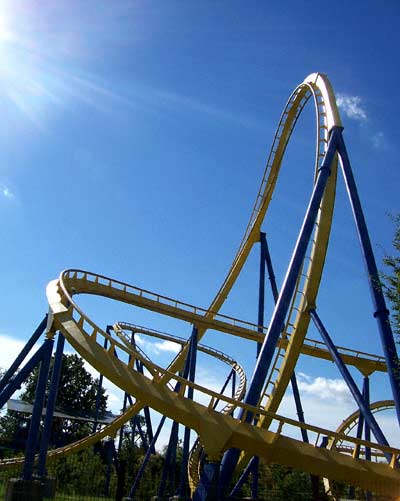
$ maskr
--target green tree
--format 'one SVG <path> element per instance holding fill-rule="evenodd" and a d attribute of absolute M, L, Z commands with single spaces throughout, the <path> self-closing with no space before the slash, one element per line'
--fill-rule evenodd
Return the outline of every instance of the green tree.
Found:
<path fill-rule="evenodd" d="M 84 361 L 76 354 L 63 355 L 62 368 L 55 410 L 79 418 L 88 418 L 94 416 L 95 411 L 98 383 L 84 367 Z M 91 433 L 93 424 L 79 419 L 62 418 L 54 417 L 53 422 L 52 433 L 50 441 L 50 446 L 57 446 L 73 442 Z M 24 431 L 27 427 L 27 417 L 9 410 L 6 415 L 0 418 L 0 439 L 12 439 L 19 436 L 25 437 Z M 25 381 L 25 391 L 21 394 L 20 399 L 26 402 L 33 403 L 34 401 L 39 369 L 37 367 Z M 107 397 L 103 388 L 100 395 L 99 412 L 100 417 L 107 409 Z M 54 363 L 54 357 L 51 364 L 51 371 Z M 47 389 L 49 391 L 50 377 Z"/>
<path fill-rule="evenodd" d="M 400 213 L 394 218 L 395 230 L 393 241 L 393 249 L 391 253 L 385 255 L 383 262 L 385 266 L 385 271 L 381 274 L 383 289 L 385 294 L 390 304 L 392 312 L 391 321 L 394 333 L 398 336 L 398 340 L 400 341 Z"/>

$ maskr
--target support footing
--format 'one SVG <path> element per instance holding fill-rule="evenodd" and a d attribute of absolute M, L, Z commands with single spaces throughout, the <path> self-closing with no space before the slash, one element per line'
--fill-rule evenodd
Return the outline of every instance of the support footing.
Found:
<path fill-rule="evenodd" d="M 43 497 L 47 499 L 53 499 L 55 498 L 56 490 L 56 478 L 54 477 L 45 477 L 42 479 L 43 487 Z"/>
<path fill-rule="evenodd" d="M 42 501 L 44 493 L 44 481 L 34 479 L 30 480 L 25 480 L 18 478 L 13 478 L 8 481 L 6 493 L 5 497 L 5 501 Z"/>

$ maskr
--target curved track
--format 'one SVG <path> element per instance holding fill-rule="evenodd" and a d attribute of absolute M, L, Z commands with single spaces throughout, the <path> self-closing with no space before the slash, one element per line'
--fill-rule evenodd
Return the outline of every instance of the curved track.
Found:
<path fill-rule="evenodd" d="M 218 460 L 223 452 L 232 447 L 240 449 L 249 455 L 259 455 L 267 460 L 305 469 L 314 474 L 349 483 L 355 483 L 363 488 L 387 495 L 400 495 L 400 476 L 395 467 L 395 458 L 400 454 L 399 450 L 350 437 L 344 434 L 301 423 L 275 414 L 286 390 L 301 352 L 330 360 L 330 356 L 323 346 L 305 339 L 310 319 L 308 311 L 315 306 L 328 245 L 334 206 L 337 171 L 337 155 L 331 166 L 331 173 L 319 210 L 308 252 L 303 264 L 284 329 L 277 344 L 274 360 L 257 407 L 253 407 L 190 382 L 176 375 L 183 365 L 188 347 L 187 342 L 167 369 L 158 366 L 138 351 L 131 348 L 123 337 L 115 337 L 102 330 L 83 312 L 75 301 L 77 294 L 90 294 L 104 297 L 177 318 L 198 327 L 199 339 L 210 329 L 261 343 L 268 330 L 264 327 L 223 315 L 219 312 L 235 283 L 254 244 L 258 242 L 261 225 L 267 212 L 277 180 L 285 151 L 297 121 L 308 101 L 313 100 L 316 113 L 316 148 L 314 169 L 316 174 L 326 154 L 329 136 L 333 127 L 342 127 L 332 88 L 326 76 L 315 72 L 306 78 L 291 95 L 283 111 L 274 139 L 260 187 L 246 231 L 227 275 L 209 308 L 205 309 L 141 289 L 123 282 L 81 270 L 67 270 L 47 286 L 47 294 L 50 310 L 50 335 L 59 329 L 80 355 L 112 382 L 136 398 L 136 403 L 108 429 L 114 431 L 145 405 L 196 431 L 210 460 Z M 374 448 L 380 454 L 391 453 L 394 459 L 390 465 L 355 459 L 334 448 L 325 450 L 283 435 L 283 430 L 294 429 L 305 428 L 318 439 L 324 434 L 332 441 L 346 440 L 355 446 Z M 387 370 L 383 358 L 343 349 L 341 353 L 346 362 L 359 368 L 362 373 L 368 375 L 377 370 Z M 244 411 L 241 421 L 228 413 L 215 412 L 214 405 L 217 400 L 223 402 L 226 409 L 240 408 Z M 208 405 L 185 398 L 185 391 L 188 386 L 192 387 Z M 150 377 L 132 370 L 136 360 L 140 360 L 147 369 Z M 259 415 L 257 427 L 245 423 L 248 412 Z M 180 393 L 174 393 L 167 384 L 178 381 L 182 383 Z M 109 342 L 109 349 L 102 348 L 105 337 Z M 85 445 L 95 439 L 85 439 Z"/>
<path fill-rule="evenodd" d="M 365 455 L 365 447 L 363 448 L 356 444 L 348 444 L 343 438 L 331 437 L 327 445 L 327 449 L 334 450 L 338 450 L 351 456 L 354 458 Z M 342 421 L 336 432 L 341 435 L 349 436 L 353 429 L 358 425 L 360 417 L 360 412 L 358 409 Z M 370 404 L 371 413 L 376 414 L 386 410 L 395 410 L 395 405 L 393 400 L 382 400 Z M 333 499 L 339 499 L 335 492 L 335 487 L 328 478 L 324 478 L 325 493 Z M 383 455 L 381 451 L 374 449 L 370 449 L 371 458 L 375 458 L 376 461 L 382 461 Z"/>
<path fill-rule="evenodd" d="M 138 293 L 138 289 L 121 282 L 78 270 L 71 270 L 62 273 L 59 280 L 50 283 L 47 290 L 54 329 L 60 329 L 72 345 L 86 360 L 115 384 L 128 393 L 134 395 L 140 402 L 196 431 L 210 459 L 217 459 L 227 449 L 235 447 L 265 458 L 269 461 L 279 462 L 295 467 L 306 469 L 312 473 L 350 483 L 355 482 L 365 488 L 387 495 L 397 494 L 399 490 L 399 475 L 394 466 L 353 459 L 347 455 L 336 451 L 323 450 L 282 435 L 284 430 L 304 428 L 317 436 L 316 443 L 322 435 L 349 441 L 354 444 L 373 447 L 382 452 L 389 452 L 397 456 L 400 450 L 352 438 L 324 429 L 282 417 L 258 407 L 253 407 L 190 382 L 170 371 L 150 362 L 138 352 L 128 360 L 132 353 L 124 343 L 106 333 L 83 313 L 73 299 L 73 293 L 89 293 L 123 301 L 130 304 L 138 304 L 139 299 L 148 300 L 144 296 L 152 293 Z M 215 411 L 213 407 L 217 400 L 246 410 L 242 421 Z M 278 427 L 276 433 L 244 423 L 247 412 L 258 413 L 261 419 L 268 420 Z M 209 401 L 209 405 L 202 405 L 183 396 L 188 385 L 202 395 L 201 401 Z M 154 377 L 149 378 L 132 370 L 135 359 L 139 359 Z M 220 318 L 206 321 L 212 329 L 225 330 L 228 320 Z M 242 329 L 246 338 L 251 331 L 248 324 L 241 328 L 242 322 L 230 318 L 238 336 Z M 167 381 L 181 381 L 181 390 L 177 395 L 166 385 Z M 197 308 L 187 306 L 182 315 L 198 315 Z M 109 347 L 106 351 L 102 346 L 105 336 L 109 341 Z M 183 304 L 175 301 L 169 307 L 174 308 Z M 187 318 L 186 322 L 192 322 L 193 318 Z M 156 307 L 151 303 L 151 310 Z"/>
<path fill-rule="evenodd" d="M 226 364 L 236 373 L 238 380 L 234 395 L 232 397 L 234 401 L 240 401 L 244 396 L 246 389 L 246 376 L 242 367 L 230 356 L 214 348 L 200 344 L 198 344 L 198 350 L 219 360 Z M 128 346 L 132 346 L 130 340 L 124 331 L 128 330 L 135 333 L 144 334 L 164 340 L 180 344 L 182 348 L 186 343 L 186 339 L 177 336 L 131 324 L 124 322 L 119 322 L 113 326 L 114 330 Z M 200 441 L 197 439 L 194 444 L 189 455 L 188 468 L 188 478 L 190 488 L 193 492 L 200 479 L 200 460 L 204 449 Z M 231 403 L 227 403 L 218 411 L 224 414 L 231 414 L 234 410 L 236 406 Z M 216 404 L 213 408 L 216 409 Z"/>

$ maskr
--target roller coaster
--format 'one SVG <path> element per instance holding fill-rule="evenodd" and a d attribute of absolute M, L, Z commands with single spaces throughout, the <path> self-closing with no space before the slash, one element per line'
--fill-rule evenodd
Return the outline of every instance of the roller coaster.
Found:
<path fill-rule="evenodd" d="M 152 409 L 164 416 L 155 434 L 150 433 L 153 448 L 165 417 L 185 427 L 182 464 L 184 468 L 182 486 L 174 499 L 191 499 L 195 501 L 233 499 L 250 474 L 257 478 L 258 459 L 297 468 L 325 479 L 326 492 L 334 498 L 334 481 L 340 482 L 393 499 L 400 498 L 399 449 L 390 445 L 375 417 L 380 410 L 392 408 L 400 421 L 400 411 L 398 359 L 377 269 L 362 209 L 342 133 L 343 129 L 333 90 L 327 77 L 319 72 L 308 76 L 292 93 L 282 113 L 273 141 L 262 180 L 245 233 L 226 277 L 208 308 L 202 308 L 89 271 L 74 269 L 65 270 L 47 286 L 48 314 L 0 383 L 0 402 L 2 407 L 32 370 L 40 364 L 39 380 L 24 458 L 3 460 L 0 467 L 5 468 L 21 463 L 23 480 L 28 481 L 35 475 L 45 476 L 45 464 L 57 458 L 82 450 L 109 436 L 114 437 L 122 426 L 144 409 Z M 338 165 L 342 170 L 364 258 L 372 299 L 373 309 L 384 357 L 335 345 L 320 317 L 316 304 L 328 247 L 334 208 Z M 315 104 L 317 135 L 312 193 L 281 289 L 277 288 L 266 238 L 262 231 L 287 146 L 300 115 L 309 100 Z M 86 438 L 59 449 L 48 450 L 48 438 L 57 392 L 57 379 L 65 339 L 91 365 L 131 398 L 121 415 Z M 335 362 L 353 397 L 358 410 L 343 421 L 336 432 L 313 425 L 304 420 L 295 370 L 300 354 Z M 176 319 L 190 325 L 191 335 L 186 338 L 121 321 L 103 328 L 85 313 L 76 300 L 81 295 L 96 296 L 120 302 Z M 261 247 L 258 323 L 252 323 L 224 315 L 220 311 L 235 284 L 252 249 L 257 245 Z M 199 343 L 206 332 L 215 332 L 251 341 L 257 349 L 257 360 L 249 382 L 239 361 L 215 348 Z M 199 351 L 222 362 L 228 367 L 229 376 L 219 393 L 198 384 L 195 377 L 196 356 Z M 135 341 L 136 333 L 176 343 L 181 349 L 166 369 L 151 360 Z M 369 399 L 369 378 L 375 371 L 387 375 L 394 400 L 371 403 Z M 51 386 L 48 394 L 40 450 L 35 449 L 45 399 L 50 360 L 57 332 L 59 333 Z M 295 399 L 298 421 L 276 413 L 290 385 Z M 270 321 L 264 322 L 264 288 L 266 268 L 269 274 L 275 305 Z M 359 389 L 348 367 L 357 368 L 364 377 L 363 389 Z M 20 368 L 31 348 L 41 336 L 45 339 L 38 351 Z M 306 336 L 312 321 L 321 335 L 323 341 L 315 341 Z M 176 446 L 177 428 L 171 434 L 170 447 Z M 235 471 L 241 472 L 238 483 L 231 485 Z M 197 436 L 190 452 L 190 430 Z M 234 381 L 230 395 L 225 391 L 229 380 Z M 134 498 L 134 485 L 128 498 Z"/>

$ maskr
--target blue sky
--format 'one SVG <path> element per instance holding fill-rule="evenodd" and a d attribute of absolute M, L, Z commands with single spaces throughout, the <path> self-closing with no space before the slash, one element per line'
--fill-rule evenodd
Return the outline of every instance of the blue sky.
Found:
<path fill-rule="evenodd" d="M 388 0 L 382 10 L 373 1 L 338 2 L 322 7 L 318 1 L 299 2 L 200 2 L 70 1 L 1 0 L 0 7 L 0 102 L 3 124 L 0 135 L 0 227 L 2 246 L 2 307 L 0 333 L 9 348 L 0 364 L 6 366 L 13 352 L 27 339 L 46 311 L 45 285 L 65 268 L 77 267 L 100 273 L 206 308 L 222 282 L 242 237 L 257 191 L 278 118 L 291 91 L 312 71 L 327 73 L 338 96 L 346 140 L 378 263 L 390 245 L 394 227 L 386 214 L 399 212 L 398 111 L 398 2 Z M 345 193 L 340 178 L 332 240 L 318 304 L 321 315 L 337 344 L 381 354 L 362 262 Z M 301 119 L 289 147 L 271 211 L 265 223 L 278 281 L 282 280 L 311 189 L 315 131 L 313 110 L 309 108 Z M 334 428 L 353 408 L 333 365 L 302 358 L 299 367 L 305 401 L 309 400 L 310 415 L 323 399 Z M 256 322 L 258 254 L 254 251 L 222 312 Z M 190 332 L 173 321 L 114 304 L 102 305 L 82 298 L 100 325 L 120 320 L 141 323 L 187 336 Z M 254 361 L 253 347 L 221 335 L 208 334 L 205 341 L 231 353 L 251 372 Z M 222 385 L 223 369 L 216 369 L 205 359 L 201 371 L 208 384 Z M 373 386 L 375 400 L 387 396 L 387 384 L 379 376 Z M 148 346 L 160 363 L 173 353 Z M 340 402 L 345 408 L 340 416 L 333 412 Z"/>

